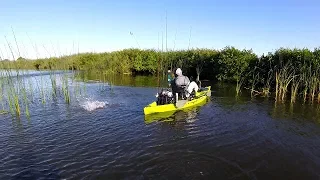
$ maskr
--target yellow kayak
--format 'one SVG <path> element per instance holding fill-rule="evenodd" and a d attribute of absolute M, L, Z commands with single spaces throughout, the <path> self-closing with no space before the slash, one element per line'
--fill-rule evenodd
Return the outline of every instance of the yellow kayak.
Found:
<path fill-rule="evenodd" d="M 153 102 L 144 108 L 144 114 L 147 115 L 153 114 L 156 113 L 175 112 L 176 111 L 194 107 L 204 104 L 204 102 L 206 102 L 211 95 L 211 86 L 207 86 L 209 87 L 202 88 L 201 91 L 197 92 L 196 93 L 194 99 L 187 101 L 188 100 L 180 100 L 175 104 L 173 104 L 157 105 L 157 101 Z M 183 104 L 179 106 L 177 103 Z M 183 102 L 181 103 L 180 102 L 180 101 Z M 181 101 L 186 101 L 184 102 Z"/>

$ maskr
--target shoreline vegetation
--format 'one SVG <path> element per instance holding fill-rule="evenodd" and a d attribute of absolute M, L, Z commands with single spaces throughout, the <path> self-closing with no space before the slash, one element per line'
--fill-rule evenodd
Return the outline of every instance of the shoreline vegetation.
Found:
<path fill-rule="evenodd" d="M 274 97 L 277 102 L 282 102 L 289 101 L 293 104 L 298 99 L 304 102 L 320 103 L 320 49 L 314 49 L 313 51 L 306 49 L 289 49 L 281 48 L 272 53 L 264 54 L 260 57 L 251 50 L 240 50 L 229 46 L 220 50 L 208 49 L 202 49 L 180 50 L 163 52 L 154 50 L 126 49 L 118 51 L 103 53 L 78 53 L 73 55 L 31 60 L 20 57 L 13 61 L 0 59 L 0 68 L 3 72 L 0 85 L 6 84 L 10 85 L 8 89 L 0 89 L 1 94 L 0 101 L 7 99 L 11 113 L 20 116 L 21 112 L 21 104 L 28 113 L 29 98 L 26 94 L 29 89 L 23 82 L 23 86 L 13 83 L 10 74 L 15 71 L 19 80 L 19 70 L 48 70 L 53 73 L 56 70 L 97 71 L 105 75 L 117 75 L 121 74 L 130 75 L 150 75 L 165 79 L 166 75 L 168 69 L 174 70 L 176 67 L 180 67 L 185 75 L 189 76 L 194 80 L 198 79 L 233 83 L 236 85 L 235 92 L 236 96 L 240 95 L 242 90 L 246 89 L 250 92 L 252 97 L 257 96 Z M 61 90 L 66 103 L 69 104 L 71 100 L 68 85 L 67 77 L 62 78 L 63 85 Z M 50 77 L 53 89 L 52 92 L 53 97 L 57 97 L 56 79 L 54 73 Z M 45 95 L 42 95 L 42 101 L 45 105 Z M 4 91 L 8 94 L 5 99 Z M 43 92 L 43 88 L 39 89 Z"/>

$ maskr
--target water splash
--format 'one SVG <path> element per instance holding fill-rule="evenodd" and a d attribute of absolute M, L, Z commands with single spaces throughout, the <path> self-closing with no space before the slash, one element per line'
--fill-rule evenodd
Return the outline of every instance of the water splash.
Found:
<path fill-rule="evenodd" d="M 108 103 L 109 102 L 93 101 L 87 100 L 80 104 L 81 107 L 88 111 L 92 111 L 98 109 L 104 108 Z"/>

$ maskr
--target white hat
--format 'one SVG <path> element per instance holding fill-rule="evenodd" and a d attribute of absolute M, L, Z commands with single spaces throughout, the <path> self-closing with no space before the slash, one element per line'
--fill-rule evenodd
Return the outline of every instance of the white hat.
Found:
<path fill-rule="evenodd" d="M 182 70 L 179 68 L 178 67 L 176 71 L 176 75 L 179 75 L 177 76 L 182 75 Z"/>

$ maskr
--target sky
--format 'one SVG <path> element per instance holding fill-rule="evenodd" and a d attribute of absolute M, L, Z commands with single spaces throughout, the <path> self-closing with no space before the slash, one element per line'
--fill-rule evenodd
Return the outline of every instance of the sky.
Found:
<path fill-rule="evenodd" d="M 233 46 L 240 49 L 251 49 L 259 55 L 274 51 L 280 47 L 291 48 L 306 48 L 313 49 L 320 46 L 320 0 L 269 0 L 264 2 L 255 0 L 170 0 L 120 0 L 116 1 L 98 0 L 0 0 L 0 55 L 2 59 L 13 59 L 12 54 L 16 58 L 20 56 L 28 58 L 39 58 L 73 54 L 80 52 L 107 52 L 129 48 L 156 49 L 162 50 L 162 39 L 164 50 L 168 49 L 175 50 L 194 48 L 222 49 L 227 46 Z"/>

